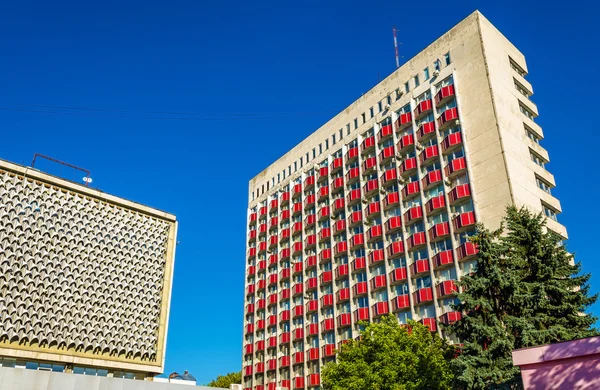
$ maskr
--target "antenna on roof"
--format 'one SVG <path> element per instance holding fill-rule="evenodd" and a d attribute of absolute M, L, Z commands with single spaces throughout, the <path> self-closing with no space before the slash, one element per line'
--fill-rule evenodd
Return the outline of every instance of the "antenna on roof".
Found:
<path fill-rule="evenodd" d="M 398 31 L 394 26 L 393 28 L 393 35 L 395 51 L 396 67 L 398 68 L 400 67 L 399 56 L 398 44 L 397 37 L 397 31 Z"/>

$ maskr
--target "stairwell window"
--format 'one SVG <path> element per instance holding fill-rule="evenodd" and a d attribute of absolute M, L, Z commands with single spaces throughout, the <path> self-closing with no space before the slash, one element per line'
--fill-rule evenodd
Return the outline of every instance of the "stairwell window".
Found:
<path fill-rule="evenodd" d="M 544 180 L 537 176 L 536 175 L 536 180 L 537 186 L 545 192 L 549 194 L 551 194 L 551 185 L 549 184 Z"/>
<path fill-rule="evenodd" d="M 538 145 L 540 144 L 540 137 L 536 134 L 527 126 L 525 124 L 525 130 L 528 138 Z"/>
<path fill-rule="evenodd" d="M 536 115 L 529 109 L 523 105 L 524 104 L 519 103 L 519 108 L 522 113 L 526 116 L 533 121 L 534 120 L 535 120 Z"/>
<path fill-rule="evenodd" d="M 540 156 L 531 150 L 530 149 L 530 154 L 531 160 L 539 166 L 543 168 L 545 168 L 545 160 Z"/>
<path fill-rule="evenodd" d="M 557 221 L 557 215 L 556 211 L 551 208 L 545 204 L 543 202 L 542 205 L 543 211 L 545 216 L 555 221 Z"/>

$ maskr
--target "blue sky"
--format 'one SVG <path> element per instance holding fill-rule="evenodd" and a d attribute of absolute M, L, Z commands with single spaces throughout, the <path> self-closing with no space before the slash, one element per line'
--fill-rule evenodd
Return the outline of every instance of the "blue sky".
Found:
<path fill-rule="evenodd" d="M 575 251 L 586 272 L 598 274 L 592 280 L 594 293 L 599 290 L 600 266 L 594 244 L 600 213 L 595 203 L 600 199 L 595 163 L 598 88 L 585 83 L 597 77 L 597 3 L 579 2 L 577 7 L 540 6 L 533 1 L 481 2 L 300 1 L 295 3 L 276 1 L 243 2 L 155 1 L 25 1 L 5 2 L 0 13 L 0 127 L 1 131 L 0 158 L 28 164 L 36 151 L 91 170 L 94 187 L 177 214 L 180 223 L 165 372 L 188 370 L 203 384 L 218 374 L 241 369 L 246 201 L 248 180 L 395 69 L 391 28 L 400 28 L 401 54 L 408 59 L 477 8 L 526 55 L 540 115 L 538 120 L 547 135 L 542 145 L 550 151 L 551 161 L 547 168 L 555 175 L 558 186 L 553 192 L 562 202 L 564 213 L 559 217 L 570 232 L 569 249 Z"/>

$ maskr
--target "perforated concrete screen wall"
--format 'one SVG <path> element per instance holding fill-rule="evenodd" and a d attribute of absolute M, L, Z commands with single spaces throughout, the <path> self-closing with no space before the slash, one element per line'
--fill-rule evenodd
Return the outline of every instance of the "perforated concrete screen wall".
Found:
<path fill-rule="evenodd" d="M 176 230 L 176 221 L 174 216 L 24 167 L 0 160 L 0 356 L 5 356 L 155 373 L 162 372 L 166 337 Z"/>

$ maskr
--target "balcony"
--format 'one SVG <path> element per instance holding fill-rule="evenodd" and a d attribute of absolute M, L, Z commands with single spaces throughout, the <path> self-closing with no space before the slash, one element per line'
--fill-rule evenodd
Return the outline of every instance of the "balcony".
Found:
<path fill-rule="evenodd" d="M 331 229 L 328 227 L 321 229 L 321 231 L 319 233 L 319 242 L 321 242 L 330 239 L 331 235 Z"/>
<path fill-rule="evenodd" d="M 263 351 L 265 348 L 265 342 L 264 340 L 260 340 L 255 343 L 256 352 L 257 351 Z"/>
<path fill-rule="evenodd" d="M 324 187 L 319 188 L 318 192 L 319 196 L 319 200 L 320 200 L 329 196 L 329 188 L 328 186 L 324 186 Z"/>
<path fill-rule="evenodd" d="M 362 168 L 363 174 L 366 174 L 371 172 L 377 165 L 377 161 L 376 157 L 369 157 L 371 158 L 367 158 L 363 163 Z"/>
<path fill-rule="evenodd" d="M 407 224 L 414 222 L 423 218 L 423 211 L 421 207 L 419 206 L 415 206 L 407 210 L 407 211 L 404 215 L 404 219 Z"/>
<path fill-rule="evenodd" d="M 369 319 L 369 308 L 360 308 L 356 310 L 355 310 L 354 314 L 355 318 L 355 322 L 362 321 L 368 321 Z"/>
<path fill-rule="evenodd" d="M 333 203 L 333 209 L 334 213 L 341 211 L 343 211 L 345 207 L 345 200 L 342 198 L 338 198 L 340 199 L 335 199 Z"/>
<path fill-rule="evenodd" d="M 303 284 L 299 283 L 293 286 L 293 291 L 292 289 L 293 295 L 294 296 L 295 296 L 303 294 L 304 290 L 304 288 Z"/>
<path fill-rule="evenodd" d="M 318 300 L 314 299 L 316 300 L 309 300 L 305 305 L 306 312 L 309 313 L 316 312 L 318 309 Z"/>
<path fill-rule="evenodd" d="M 303 340 L 304 336 L 304 328 L 300 327 L 293 329 L 292 333 L 293 339 L 294 341 Z M 288 335 L 290 334 L 288 333 L 287 333 Z"/>
<path fill-rule="evenodd" d="M 367 290 L 367 282 L 358 282 L 354 285 L 353 290 L 353 295 L 354 297 L 364 295 L 366 295 L 368 291 Z"/>
<path fill-rule="evenodd" d="M 310 227 L 314 225 L 316 222 L 316 215 L 314 214 L 310 214 L 312 215 L 307 215 L 304 221 L 306 225 L 306 227 Z"/>
<path fill-rule="evenodd" d="M 319 373 L 309 374 L 308 383 L 309 387 L 313 387 L 320 386 L 320 375 Z"/>
<path fill-rule="evenodd" d="M 336 300 L 337 303 L 347 301 L 350 299 L 350 289 L 348 288 L 343 288 L 337 291 Z"/>
<path fill-rule="evenodd" d="M 258 248 L 258 252 L 261 253 L 266 252 L 267 248 L 267 242 L 265 241 L 261 241 L 263 242 L 259 242 Z"/>
<path fill-rule="evenodd" d="M 322 250 L 319 256 L 320 258 L 320 262 L 322 263 L 331 260 L 331 249 L 329 248 Z"/>
<path fill-rule="evenodd" d="M 260 362 L 255 364 L 255 373 L 263 373 L 265 367 L 264 362 Z"/>
<path fill-rule="evenodd" d="M 417 106 L 414 111 L 415 120 L 419 118 L 426 113 L 432 111 L 432 101 L 431 99 L 427 99 L 417 104 Z"/>
<path fill-rule="evenodd" d="M 335 273 L 336 280 L 349 275 L 349 269 L 348 264 L 344 264 L 340 265 L 336 268 Z"/>
<path fill-rule="evenodd" d="M 295 198 L 301 195 L 302 191 L 302 185 L 300 184 L 295 184 L 293 187 L 293 198 Z"/>
<path fill-rule="evenodd" d="M 249 243 L 250 242 L 256 241 L 257 234 L 256 230 L 251 230 L 248 235 L 249 239 Z"/>
<path fill-rule="evenodd" d="M 279 361 L 280 365 L 279 363 L 280 368 L 289 367 L 290 365 L 290 356 L 281 356 Z"/>
<path fill-rule="evenodd" d="M 248 269 L 248 276 L 255 275 L 256 273 L 256 267 L 254 266 L 249 266 Z"/>
<path fill-rule="evenodd" d="M 460 312 L 452 311 L 453 312 L 448 312 L 444 314 L 439 317 L 439 321 L 447 325 L 450 324 L 454 323 L 462 318 L 462 314 Z"/>
<path fill-rule="evenodd" d="M 277 325 L 278 321 L 277 315 L 270 315 L 267 320 L 268 327 L 272 327 Z M 275 305 L 277 302 L 276 297 L 277 299 L 277 294 L 275 293 L 271 295 L 273 296 L 271 297 L 275 297 Z M 269 303 L 271 303 L 271 299 L 269 299 Z"/>
<path fill-rule="evenodd" d="M 362 211 L 355 211 L 354 213 L 353 211 L 350 217 L 350 226 L 353 226 L 357 224 L 362 222 L 363 218 Z"/>
<path fill-rule="evenodd" d="M 322 221 L 329 218 L 330 216 L 330 207 L 328 206 L 323 206 L 319 211 L 319 221 Z"/>
<path fill-rule="evenodd" d="M 291 293 L 289 288 L 284 288 L 286 289 L 281 290 L 280 295 L 280 300 L 286 300 L 290 298 Z"/>
<path fill-rule="evenodd" d="M 280 241 L 284 241 L 289 240 L 291 236 L 291 232 L 290 228 L 284 228 L 286 229 L 282 229 L 280 235 Z M 300 232 L 302 228 L 302 225 L 300 222 Z"/>
<path fill-rule="evenodd" d="M 262 298 L 264 299 L 258 299 L 257 302 L 257 306 L 258 310 L 264 310 L 266 307 L 266 299 Z"/>
<path fill-rule="evenodd" d="M 453 251 L 451 250 L 448 250 L 437 253 L 432 259 L 435 269 L 438 269 L 453 265 L 454 261 L 453 256 Z"/>
<path fill-rule="evenodd" d="M 289 203 L 290 197 L 290 192 L 288 191 L 281 193 L 280 198 L 281 205 L 284 205 Z"/>
<path fill-rule="evenodd" d="M 359 257 L 352 261 L 352 268 L 353 272 L 364 270 L 366 266 L 366 261 L 364 257 Z"/>
<path fill-rule="evenodd" d="M 435 135 L 435 122 L 433 121 L 431 122 L 423 123 L 419 128 L 417 132 L 417 136 L 420 141 L 425 140 Z"/>
<path fill-rule="evenodd" d="M 367 237 L 369 242 L 374 241 L 380 238 L 381 238 L 383 229 L 382 230 L 382 225 L 375 225 L 370 228 L 367 233 Z"/>
<path fill-rule="evenodd" d="M 379 182 L 377 179 L 373 179 L 373 180 L 368 181 L 363 188 L 365 195 L 367 195 L 371 194 L 379 189 Z"/>
<path fill-rule="evenodd" d="M 272 248 L 277 245 L 278 241 L 278 239 L 277 235 L 273 235 L 269 237 L 269 248 Z"/>
<path fill-rule="evenodd" d="M 416 157 L 412 157 L 410 158 L 406 158 L 402 163 L 399 168 L 399 171 L 400 175 L 404 176 L 408 176 L 416 171 L 417 167 L 417 162 Z"/>
<path fill-rule="evenodd" d="M 332 283 L 333 279 L 333 275 L 332 271 L 325 271 L 321 273 L 320 278 L 320 285 Z"/>
<path fill-rule="evenodd" d="M 315 182 L 315 176 L 313 175 L 306 177 L 306 178 L 304 182 L 304 188 L 305 192 L 309 190 L 310 188 L 310 187 L 314 186 Z"/>
<path fill-rule="evenodd" d="M 257 220 L 257 214 L 256 212 L 249 214 L 249 225 L 253 225 L 256 224 Z"/>
<path fill-rule="evenodd" d="M 475 216 L 473 212 L 465 212 L 458 215 L 453 219 L 453 224 L 455 233 L 459 233 L 464 231 L 471 227 L 475 227 Z"/>
<path fill-rule="evenodd" d="M 290 218 L 290 210 L 288 209 L 281 211 L 281 223 L 282 223 Z"/>
<path fill-rule="evenodd" d="M 361 189 L 359 188 L 351 191 L 350 190 L 349 197 L 349 204 L 353 204 L 360 200 L 361 196 Z"/>
<path fill-rule="evenodd" d="M 360 246 L 364 245 L 364 235 L 363 233 L 360 233 L 353 235 L 350 240 L 350 247 L 351 249 L 355 249 Z"/>
<path fill-rule="evenodd" d="M 261 319 L 256 322 L 256 327 L 257 331 L 266 329 L 265 328 L 265 320 L 263 319 Z M 262 348 L 257 348 L 257 350 L 261 350 L 264 349 L 264 342 L 260 342 L 258 343 L 262 343 Z"/>
<path fill-rule="evenodd" d="M 457 257 L 458 261 L 464 261 L 469 260 L 475 257 L 478 252 L 477 245 L 471 242 L 466 242 L 457 248 Z"/>
<path fill-rule="evenodd" d="M 338 327 L 342 327 L 351 326 L 352 323 L 351 318 L 351 314 L 349 313 L 345 313 L 338 315 L 337 319 Z"/>
<path fill-rule="evenodd" d="M 426 147 L 420 155 L 420 159 L 421 165 L 425 165 L 433 161 L 437 158 L 439 157 L 439 149 L 437 145 L 431 145 L 433 146 Z"/>
<path fill-rule="evenodd" d="M 400 216 L 392 216 L 394 217 L 390 217 L 386 223 L 386 232 L 389 233 L 397 230 L 401 228 L 402 221 Z"/>
<path fill-rule="evenodd" d="M 304 363 L 304 353 L 302 352 L 295 352 L 294 355 L 294 359 L 293 357 L 294 364 L 297 364 Z M 304 379 L 305 378 L 296 378 L 296 382 L 298 379 L 302 379 L 302 384 Z M 303 388 L 303 383 L 302 386 Z"/>
<path fill-rule="evenodd" d="M 330 357 L 335 355 L 335 352 L 336 348 L 335 344 L 327 344 L 322 347 L 322 353 L 324 357 Z"/>
<path fill-rule="evenodd" d="M 285 248 L 280 251 L 280 260 L 285 260 L 290 258 L 290 248 Z"/>
<path fill-rule="evenodd" d="M 308 256 L 306 260 L 305 261 L 305 268 L 308 270 L 316 267 L 317 265 L 317 257 L 313 255 L 312 256 Z"/>
<path fill-rule="evenodd" d="M 462 136 L 461 132 L 457 132 L 448 135 L 445 137 L 442 143 L 442 150 L 443 154 L 447 154 L 451 152 L 461 146 L 462 146 Z"/>
<path fill-rule="evenodd" d="M 409 296 L 410 295 L 406 294 L 404 295 L 400 295 L 394 298 L 392 302 L 393 310 L 394 311 L 399 311 L 404 310 L 408 308 L 410 308 L 410 301 Z"/>
<path fill-rule="evenodd" d="M 394 285 L 401 282 L 406 281 L 407 277 L 407 272 L 406 267 L 399 267 L 401 268 L 396 268 L 390 272 L 389 277 L 390 275 L 390 284 Z"/>
<path fill-rule="evenodd" d="M 436 290 L 438 298 L 444 298 L 458 293 L 458 289 L 454 280 L 448 280 L 446 281 L 441 282 L 436 286 Z"/>
<path fill-rule="evenodd" d="M 246 344 L 245 347 L 244 351 L 246 355 L 249 355 L 254 353 L 254 348 L 253 344 Z"/>
<path fill-rule="evenodd" d="M 449 201 L 451 205 L 452 205 L 460 201 L 467 199 L 469 199 L 471 195 L 470 188 L 469 183 L 465 184 L 458 185 L 451 190 L 449 194 Z"/>
<path fill-rule="evenodd" d="M 340 219 L 333 224 L 333 232 L 334 234 L 345 231 L 346 229 L 346 220 L 344 219 Z"/>
<path fill-rule="evenodd" d="M 419 183 L 420 182 L 416 181 L 415 182 L 411 182 L 406 184 L 403 189 L 402 191 L 403 197 L 403 199 L 408 199 L 416 196 L 420 194 L 420 188 Z"/>
<path fill-rule="evenodd" d="M 450 108 L 446 110 L 442 113 L 438 119 L 438 128 L 441 130 L 455 123 L 458 119 L 458 112 L 456 107 L 452 108 Z"/>
<path fill-rule="evenodd" d="M 311 234 L 306 237 L 305 243 L 307 248 L 310 248 L 315 246 L 317 242 L 317 237 L 315 234 Z"/>
<path fill-rule="evenodd" d="M 404 243 L 401 241 L 397 241 L 392 243 L 387 247 L 388 257 L 390 259 L 396 258 L 401 256 L 404 252 Z"/>
<path fill-rule="evenodd" d="M 254 324 L 247 324 L 246 327 L 246 334 L 250 334 L 254 332 Z M 250 345 L 248 346 L 252 347 L 252 345 Z M 246 347 L 248 347 L 247 345 Z M 250 353 L 252 353 L 251 351 Z"/>
<path fill-rule="evenodd" d="M 372 265 L 376 263 L 379 263 L 384 261 L 384 250 L 382 249 L 376 249 L 378 250 L 373 250 L 369 255 L 369 264 Z"/>
<path fill-rule="evenodd" d="M 305 209 L 307 209 L 314 206 L 315 204 L 316 198 L 315 194 L 311 194 L 306 197 Z"/>
<path fill-rule="evenodd" d="M 244 367 L 244 376 L 252 376 L 253 372 L 253 368 L 251 365 L 249 366 Z"/>
<path fill-rule="evenodd" d="M 386 162 L 395 157 L 395 148 L 392 144 L 392 146 L 387 147 L 382 150 L 379 155 L 379 162 L 382 163 Z"/>
<path fill-rule="evenodd" d="M 368 217 L 379 214 L 380 212 L 380 203 L 377 201 L 370 203 L 367 207 L 365 211 L 366 212 L 366 216 Z"/>
<path fill-rule="evenodd" d="M 312 336 L 318 335 L 319 333 L 319 324 L 317 323 L 311 323 L 313 324 L 309 324 L 306 328 L 307 332 L 307 335 Z"/>
<path fill-rule="evenodd" d="M 299 262 L 293 263 L 292 267 L 293 273 L 294 276 L 303 272 L 303 264 L 300 260 Z"/>
<path fill-rule="evenodd" d="M 360 169 L 357 167 L 356 167 L 348 170 L 348 174 L 347 172 L 346 177 L 348 183 L 351 183 L 357 180 L 360 176 Z"/>
<path fill-rule="evenodd" d="M 267 208 L 266 206 L 262 206 L 261 208 L 260 206 L 259 212 L 259 216 L 266 216 L 267 214 Z"/>
<path fill-rule="evenodd" d="M 378 317 L 389 313 L 389 305 L 387 301 L 385 302 L 379 302 L 375 303 L 372 307 L 372 313 L 373 317 Z"/>
<path fill-rule="evenodd" d="M 410 146 L 414 146 L 414 135 L 412 134 L 407 134 L 409 135 L 402 136 L 398 145 L 398 152 L 403 151 Z"/>
<path fill-rule="evenodd" d="M 413 293 L 413 299 L 416 305 L 417 304 L 421 304 L 426 302 L 430 302 L 433 300 L 432 289 L 431 287 L 425 287 L 427 288 L 423 288 L 419 289 Z"/>
<path fill-rule="evenodd" d="M 450 234 L 449 227 L 449 223 L 447 222 L 443 222 L 435 225 L 429 229 L 429 237 L 431 242 L 436 241 L 446 237 Z"/>
<path fill-rule="evenodd" d="M 249 286 L 248 284 L 246 291 L 246 295 L 251 295 L 255 293 L 255 286 L 254 284 L 250 284 Z"/>
<path fill-rule="evenodd" d="M 445 170 L 446 176 L 452 178 L 462 173 L 466 170 L 466 162 L 464 157 L 459 157 L 461 158 L 456 158 L 450 162 L 446 165 Z"/>
<path fill-rule="evenodd" d="M 304 389 L 305 386 L 304 381 L 304 377 L 295 377 L 294 380 L 294 388 L 295 390 L 300 389 Z"/>
<path fill-rule="evenodd" d="M 436 319 L 434 318 L 424 318 L 419 321 L 425 326 L 428 327 L 431 332 L 433 332 L 437 331 L 437 326 Z"/>
<path fill-rule="evenodd" d="M 278 281 L 278 275 L 276 274 L 271 274 L 273 275 L 269 275 L 268 282 L 268 284 L 269 286 L 276 285 Z M 289 272 L 289 269 L 288 270 Z"/>
<path fill-rule="evenodd" d="M 415 260 L 411 265 L 411 275 L 412 277 L 416 277 L 429 273 L 430 269 L 429 260 L 427 259 L 418 259 L 420 260 Z"/>
<path fill-rule="evenodd" d="M 386 209 L 397 206 L 400 204 L 400 197 L 398 192 L 393 192 L 387 194 L 383 201 L 384 209 Z"/>
<path fill-rule="evenodd" d="M 327 294 L 321 297 L 321 306 L 324 308 L 333 306 L 334 302 L 334 299 L 333 294 Z"/>
<path fill-rule="evenodd" d="M 361 149 L 363 153 L 374 148 L 375 144 L 375 139 L 372 135 L 371 137 L 365 138 L 362 143 L 361 145 Z"/>
<path fill-rule="evenodd" d="M 397 131 L 399 131 L 404 128 L 408 126 L 412 123 L 412 115 L 409 111 L 409 113 L 400 114 L 398 119 L 396 122 Z"/>
<path fill-rule="evenodd" d="M 435 96 L 435 102 L 436 106 L 439 106 L 449 100 L 455 96 L 455 91 L 454 86 L 455 85 L 451 84 L 450 85 L 440 88 L 440 89 Z"/>
<path fill-rule="evenodd" d="M 249 248 L 248 253 L 249 258 L 253 258 L 256 257 L 257 249 L 257 248 L 253 247 L 255 248 Z"/>
<path fill-rule="evenodd" d="M 276 370 L 277 366 L 277 360 L 275 359 L 271 359 L 267 361 L 267 371 L 271 371 Z"/>
<path fill-rule="evenodd" d="M 317 289 L 318 285 L 318 281 L 316 277 L 311 277 L 306 280 L 305 287 L 306 291 Z"/>
<path fill-rule="evenodd" d="M 343 166 L 343 159 L 342 157 L 338 157 L 333 160 L 331 164 L 331 171 L 334 172 L 342 168 Z"/>
<path fill-rule="evenodd" d="M 316 360 L 318 360 L 320 357 L 319 348 L 317 347 L 313 347 L 315 348 L 310 348 L 306 353 L 307 360 L 311 361 Z"/>
<path fill-rule="evenodd" d="M 293 308 L 293 316 L 294 318 L 301 317 L 304 315 L 304 308 L 302 305 L 298 305 Z"/>
<path fill-rule="evenodd" d="M 422 185 L 424 190 L 427 190 L 442 181 L 442 177 L 441 170 L 433 170 L 435 171 L 428 172 L 422 180 Z"/>
<path fill-rule="evenodd" d="M 443 194 L 442 192 L 442 194 L 434 197 L 429 200 L 426 204 L 426 212 L 429 216 L 430 215 L 434 214 L 443 210 L 445 210 L 446 206 L 445 198 Z"/>
<path fill-rule="evenodd" d="M 257 288 L 260 292 L 260 290 L 264 290 L 266 287 L 266 281 L 263 279 L 259 280 L 258 280 L 257 284 Z"/>
<path fill-rule="evenodd" d="M 272 336 L 267 339 L 267 348 L 273 348 L 277 347 L 277 338 L 276 336 Z"/>
<path fill-rule="evenodd" d="M 376 290 L 384 288 L 387 286 L 387 279 L 386 275 L 380 275 L 373 277 L 371 280 L 371 288 L 372 290 Z"/>
<path fill-rule="evenodd" d="M 302 208 L 302 203 L 300 202 L 296 203 L 295 202 L 292 206 L 292 212 L 294 216 L 299 215 L 301 214 L 303 209 Z"/>
<path fill-rule="evenodd" d="M 382 127 L 378 133 L 378 141 L 380 142 L 392 136 L 393 134 L 393 127 L 390 123 L 389 125 L 386 125 L 382 126 Z"/>
<path fill-rule="evenodd" d="M 323 320 L 321 323 L 321 328 L 322 328 L 321 332 L 324 332 L 333 330 L 335 327 L 335 323 L 334 318 L 330 318 Z"/>
<path fill-rule="evenodd" d="M 381 180 L 384 185 L 387 184 L 391 183 L 396 181 L 398 176 L 395 168 L 393 168 L 385 171 L 383 175 L 381 176 Z"/>
<path fill-rule="evenodd" d="M 349 148 L 346 154 L 346 158 L 347 162 L 350 162 L 357 158 L 359 153 L 358 147 Z"/>

